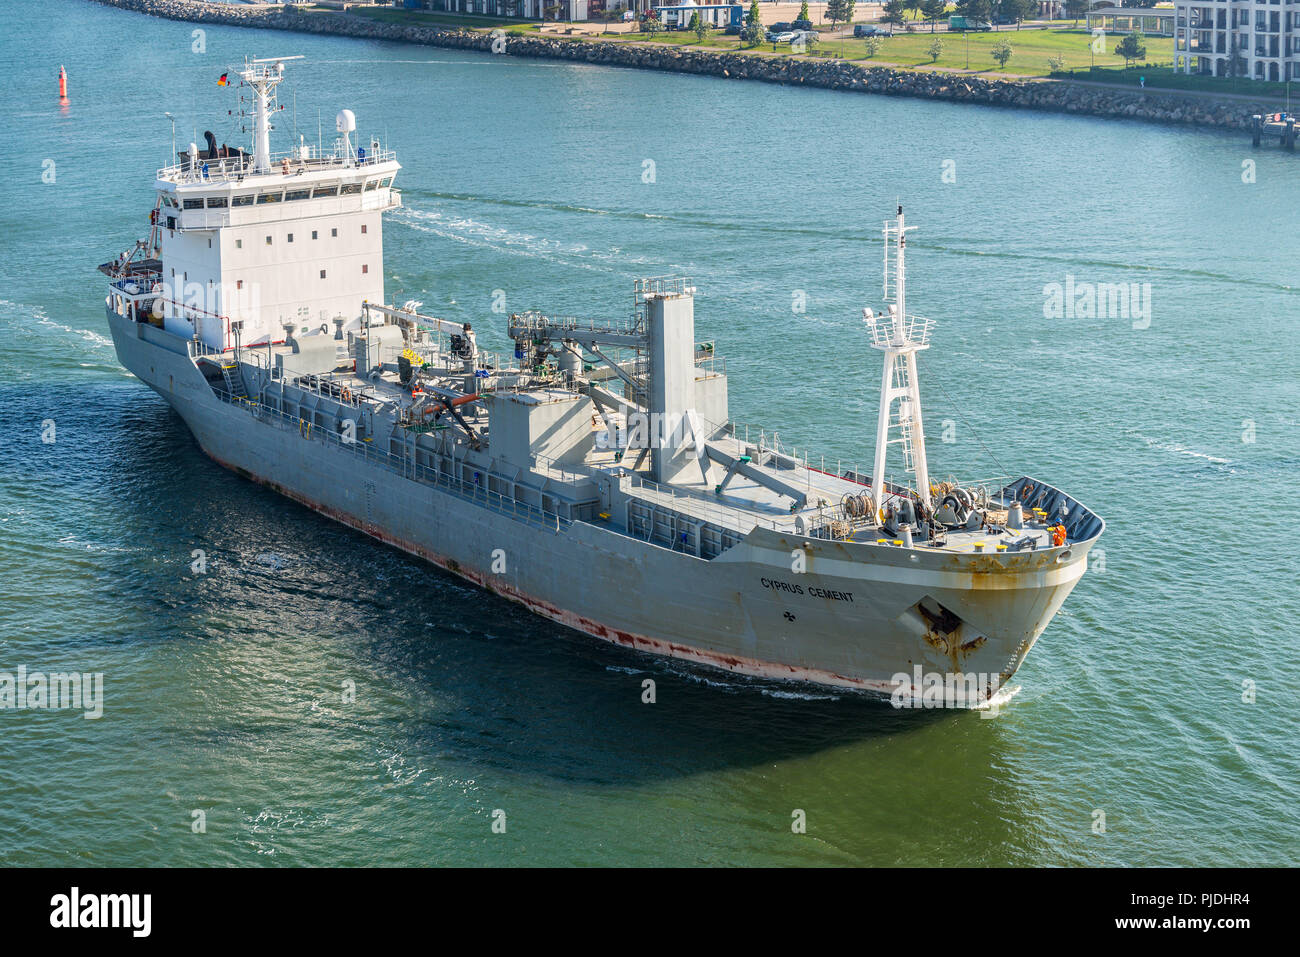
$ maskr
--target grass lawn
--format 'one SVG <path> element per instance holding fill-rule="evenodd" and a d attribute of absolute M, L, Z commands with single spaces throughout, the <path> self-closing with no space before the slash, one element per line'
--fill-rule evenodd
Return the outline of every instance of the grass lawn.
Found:
<path fill-rule="evenodd" d="M 1108 38 L 1105 51 L 1094 55 L 1090 52 L 1091 35 L 1081 30 L 1012 29 L 985 33 L 950 34 L 921 31 L 879 39 L 879 47 L 873 59 L 881 63 L 907 67 L 930 67 L 932 62 L 928 51 L 932 43 L 939 40 L 944 48 L 934 65 L 954 69 L 1004 73 L 1026 76 L 1047 76 L 1050 71 L 1048 59 L 1058 54 L 1064 58 L 1065 68 L 1086 71 L 1092 66 L 1123 70 L 1124 60 L 1113 53 L 1116 38 Z M 857 61 L 868 61 L 866 41 L 861 39 L 826 39 L 816 45 L 816 53 Z M 1147 38 L 1147 61 L 1172 63 L 1173 43 L 1172 38 Z M 1014 54 L 1003 69 L 991 56 L 992 47 L 1005 39 L 1011 46 Z M 703 45 L 735 49 L 739 46 L 735 37 L 709 37 Z M 679 33 L 660 36 L 661 42 L 694 43 L 694 36 L 679 38 Z M 773 46 L 766 42 L 759 50 L 770 54 Z M 788 47 L 782 46 L 777 49 L 788 54 Z"/>
<path fill-rule="evenodd" d="M 1126 70 L 1124 60 L 1113 53 L 1119 36 L 1107 36 L 1102 53 L 1091 52 L 1091 34 L 1065 23 L 1049 28 L 1005 28 L 987 33 L 931 34 L 923 22 L 912 32 L 881 39 L 874 58 L 867 55 L 865 39 L 826 39 L 815 46 L 817 56 L 837 57 L 867 65 L 875 64 L 906 68 L 928 68 L 933 64 L 928 49 L 936 39 L 944 45 L 934 67 L 1030 77 L 1048 77 L 1052 72 L 1047 60 L 1057 54 L 1065 60 L 1061 78 L 1137 87 L 1142 76 L 1149 86 L 1201 92 L 1237 93 L 1276 98 L 1285 95 L 1285 84 L 1187 75 L 1173 72 L 1173 38 L 1146 37 L 1146 61 Z M 366 8 L 351 13 L 388 23 L 441 25 L 482 30 L 500 28 L 514 34 L 539 35 L 537 21 L 456 15 L 446 13 Z M 701 44 L 692 32 L 663 30 L 656 35 L 630 33 L 562 37 L 586 42 L 647 43 L 741 51 L 738 38 L 713 32 Z M 990 50 L 1003 39 L 1011 45 L 1014 54 L 1004 67 L 999 67 Z M 744 52 L 767 56 L 791 56 L 790 46 L 766 44 Z"/>

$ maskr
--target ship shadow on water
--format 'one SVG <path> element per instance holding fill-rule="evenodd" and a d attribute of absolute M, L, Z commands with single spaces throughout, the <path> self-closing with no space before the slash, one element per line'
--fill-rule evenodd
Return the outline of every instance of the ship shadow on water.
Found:
<path fill-rule="evenodd" d="M 453 695 L 473 711 L 424 718 L 410 729 L 413 748 L 428 754 L 450 747 L 466 762 L 594 784 L 622 785 L 734 768 L 759 767 L 873 739 L 907 735 L 940 721 L 971 719 L 973 715 L 895 710 L 885 698 L 850 692 L 838 694 L 810 685 L 752 679 L 612 646 L 537 617 L 497 596 L 486 595 L 463 602 L 483 618 L 482 627 L 451 634 L 419 625 L 394 630 L 371 645 L 379 661 L 401 660 L 405 679 Z M 654 703 L 645 702 L 647 679 L 654 681 Z M 433 569 L 428 574 L 442 585 L 445 574 Z M 459 667 L 448 673 L 447 656 L 454 657 Z"/>
<path fill-rule="evenodd" d="M 971 720 L 974 715 L 896 710 L 882 697 L 797 683 L 750 678 L 611 645 L 569 629 L 320 515 L 207 460 L 177 414 L 151 394 L 117 386 L 94 390 L 98 413 L 61 433 L 80 461 L 68 491 L 98 489 L 97 510 L 85 517 L 87 536 L 121 536 L 138 544 L 139 559 L 128 573 L 118 565 L 99 574 L 104 599 L 121 604 L 128 615 L 165 614 L 167 624 L 146 634 L 84 636 L 84 641 L 182 642 L 198 650 L 215 642 L 233 646 L 223 665 L 233 671 L 262 668 L 294 673 L 302 688 L 336 689 L 340 667 L 357 676 L 358 694 L 385 698 L 383 709 L 360 721 L 341 708 L 312 718 L 316 731 L 395 743 L 409 756 L 430 766 L 458 765 L 609 786 L 769 764 L 873 739 L 914 733 L 939 721 Z M 257 720 L 251 714 L 212 716 L 196 734 L 227 742 L 288 730 L 282 720 Z M 207 550 L 210 573 L 186 576 L 184 567 L 194 547 Z M 655 703 L 644 702 L 646 679 L 654 681 Z"/>

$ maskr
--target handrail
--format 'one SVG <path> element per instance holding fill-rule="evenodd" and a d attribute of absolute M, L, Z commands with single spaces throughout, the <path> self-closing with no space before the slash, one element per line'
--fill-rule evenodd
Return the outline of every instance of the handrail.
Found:
<path fill-rule="evenodd" d="M 348 450 L 368 461 L 404 477 L 433 487 L 462 499 L 479 503 L 499 513 L 537 527 L 558 532 L 573 525 L 575 520 L 562 517 L 557 513 L 512 498 L 508 498 L 481 485 L 466 482 L 387 451 L 375 448 L 371 443 L 346 437 L 326 427 L 317 425 L 252 399 L 245 399 L 214 391 L 217 398 L 233 406 L 243 406 L 255 417 L 288 431 L 296 430 L 308 440 L 319 439 L 325 444 Z"/>
<path fill-rule="evenodd" d="M 197 161 L 185 160 L 156 170 L 156 179 L 181 183 L 208 182 L 223 182 L 255 175 L 281 175 L 285 160 L 293 171 L 332 170 L 343 168 L 364 168 L 370 166 L 396 161 L 396 151 L 389 149 L 366 150 L 363 158 L 357 158 L 355 147 L 350 155 L 337 147 L 329 153 L 305 158 L 293 152 L 280 152 L 271 155 L 269 168 L 258 172 L 254 166 L 254 157 L 248 154 L 232 157 L 205 158 L 200 155 Z"/>

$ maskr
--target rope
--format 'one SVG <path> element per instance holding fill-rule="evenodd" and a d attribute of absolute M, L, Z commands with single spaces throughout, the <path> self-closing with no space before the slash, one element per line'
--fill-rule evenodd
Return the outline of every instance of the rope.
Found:
<path fill-rule="evenodd" d="M 970 431 L 980 445 L 989 456 L 997 467 L 1001 475 L 1010 478 L 1012 473 L 1006 469 L 979 436 L 977 432 L 963 414 L 958 406 L 944 387 L 941 378 L 936 376 L 934 379 L 959 418 Z"/>

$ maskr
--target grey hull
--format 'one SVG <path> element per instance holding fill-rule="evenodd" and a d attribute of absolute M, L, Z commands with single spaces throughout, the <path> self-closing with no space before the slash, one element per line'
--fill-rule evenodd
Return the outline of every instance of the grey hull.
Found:
<path fill-rule="evenodd" d="M 1005 685 L 1085 570 L 1090 541 L 1061 548 L 1005 554 L 966 554 L 792 537 L 759 527 L 712 560 L 693 556 L 582 520 L 551 527 L 492 509 L 306 435 L 285 431 L 216 396 L 178 338 L 106 311 L 120 362 L 175 408 L 207 454 L 219 463 L 322 513 L 589 635 L 650 653 L 673 656 L 734 672 L 888 693 L 899 687 L 899 674 L 989 674 Z M 952 613 L 937 621 L 918 607 L 925 600 Z M 959 704 L 979 703 L 968 695 Z"/>

